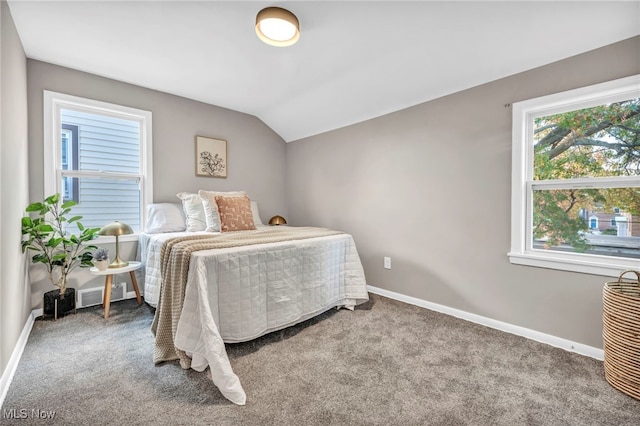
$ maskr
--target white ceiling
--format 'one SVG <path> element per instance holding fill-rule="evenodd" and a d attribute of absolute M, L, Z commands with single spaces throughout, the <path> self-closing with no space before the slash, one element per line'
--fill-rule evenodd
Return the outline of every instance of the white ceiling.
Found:
<path fill-rule="evenodd" d="M 640 34 L 640 1 L 492 1 L 409 1 L 293 1 L 289 2 L 207 1 L 55 1 L 9 0 L 10 9 L 28 57 L 213 104 L 257 116 L 288 142 L 379 116 Z M 301 36 L 298 43 L 285 49 L 266 45 L 256 37 L 254 30 L 256 12 L 269 5 L 289 8 L 300 20 Z"/>

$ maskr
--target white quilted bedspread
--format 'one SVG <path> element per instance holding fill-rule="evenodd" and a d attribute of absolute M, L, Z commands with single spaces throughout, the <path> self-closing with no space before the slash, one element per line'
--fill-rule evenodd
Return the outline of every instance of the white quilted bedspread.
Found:
<path fill-rule="evenodd" d="M 200 372 L 210 365 L 215 373 L 213 365 L 224 350 L 224 343 L 247 341 L 273 331 L 281 329 L 313 317 L 333 307 L 352 307 L 369 299 L 361 262 L 351 235 L 341 234 L 317 238 L 194 252 L 191 257 L 184 302 L 174 343 L 192 358 L 191 367 Z M 157 234 L 141 240 L 141 258 L 145 264 L 145 301 L 156 306 L 160 292 L 160 249 L 165 241 L 185 233 Z M 221 389 L 224 395 L 243 389 Z"/>

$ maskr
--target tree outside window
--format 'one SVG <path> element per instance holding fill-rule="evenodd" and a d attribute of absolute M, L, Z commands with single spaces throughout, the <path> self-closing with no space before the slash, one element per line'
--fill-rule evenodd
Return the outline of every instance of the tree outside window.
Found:
<path fill-rule="evenodd" d="M 535 118 L 534 123 L 534 180 L 568 180 L 572 179 L 625 176 L 640 176 L 640 99 L 636 98 L 625 101 Z M 633 257 L 640 257 L 640 248 L 631 245 L 624 251 L 625 237 L 640 237 L 640 189 L 636 187 L 617 187 L 613 188 L 572 188 L 534 191 L 533 202 L 533 236 L 539 247 L 550 249 L 571 249 L 578 252 L 588 252 L 600 254 L 621 253 Z M 604 222 L 608 226 L 612 220 L 603 221 L 605 215 L 611 216 L 617 210 L 619 215 L 628 215 L 627 234 L 607 239 L 595 238 L 603 234 L 597 224 Z"/>
<path fill-rule="evenodd" d="M 509 258 L 512 263 L 603 275 L 618 276 L 621 270 L 636 268 L 640 257 L 640 75 L 519 102 L 513 104 L 512 180 L 512 228 Z"/>

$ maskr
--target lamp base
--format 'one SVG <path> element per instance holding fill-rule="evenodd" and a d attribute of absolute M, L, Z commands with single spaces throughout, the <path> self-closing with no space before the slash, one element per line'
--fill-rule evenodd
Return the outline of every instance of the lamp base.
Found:
<path fill-rule="evenodd" d="M 114 268 L 120 268 L 125 267 L 129 265 L 129 262 L 125 261 L 120 260 L 122 259 L 116 258 L 108 267 L 109 269 Z"/>

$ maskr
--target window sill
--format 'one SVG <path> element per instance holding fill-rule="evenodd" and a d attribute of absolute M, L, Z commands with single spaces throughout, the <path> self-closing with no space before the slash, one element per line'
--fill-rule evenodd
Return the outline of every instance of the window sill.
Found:
<path fill-rule="evenodd" d="M 91 244 L 95 245 L 98 244 L 104 244 L 115 243 L 115 236 L 100 236 L 92 241 L 91 239 Z M 130 242 L 138 242 L 139 238 L 138 232 L 133 234 L 119 236 L 118 239 L 119 243 Z"/>
<path fill-rule="evenodd" d="M 615 258 L 602 256 L 582 255 L 563 253 L 563 254 L 531 251 L 523 253 L 512 252 L 508 253 L 510 263 L 520 265 L 575 272 L 596 275 L 614 277 L 618 277 L 622 271 L 630 269 L 639 269 L 640 265 L 640 261 L 636 259 L 624 258 Z"/>

